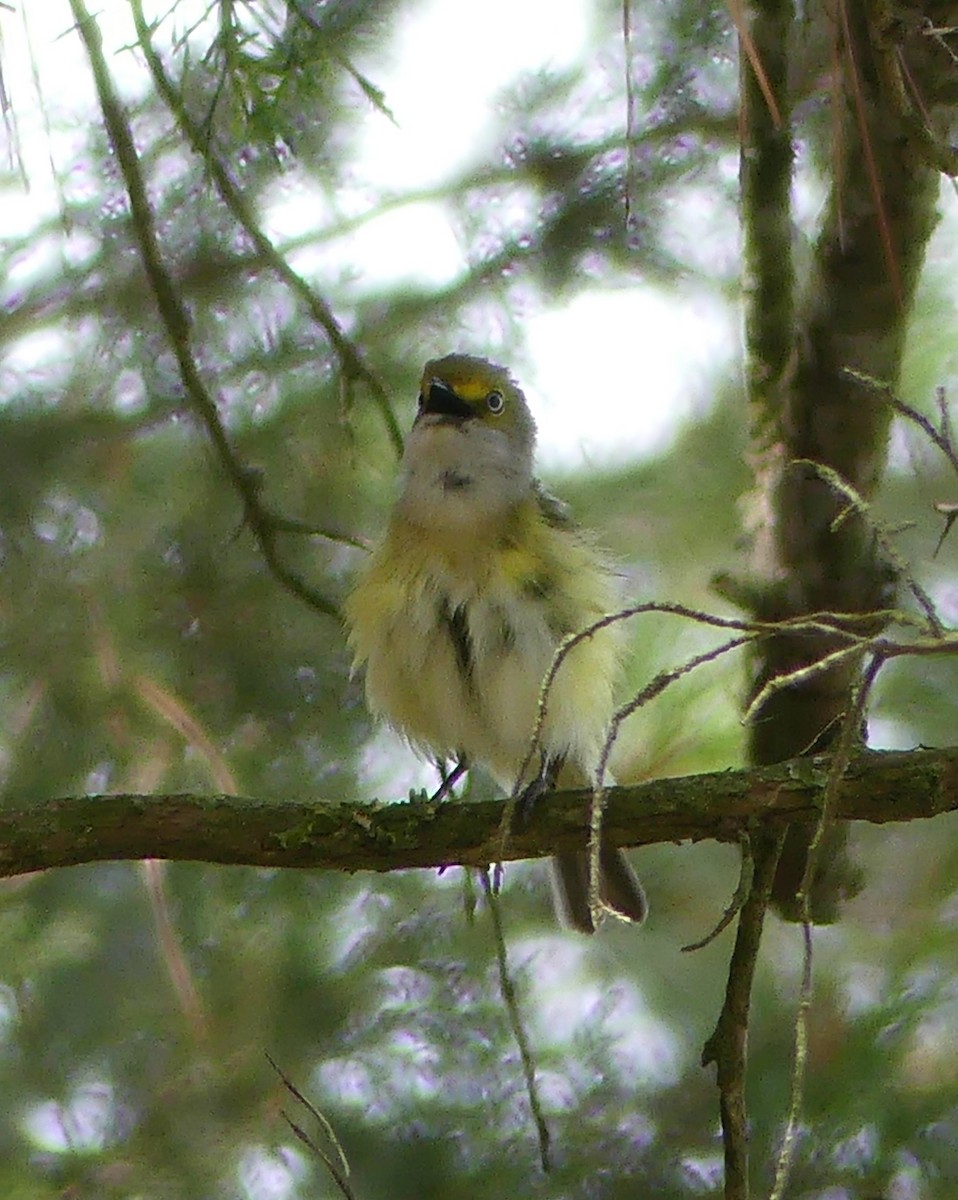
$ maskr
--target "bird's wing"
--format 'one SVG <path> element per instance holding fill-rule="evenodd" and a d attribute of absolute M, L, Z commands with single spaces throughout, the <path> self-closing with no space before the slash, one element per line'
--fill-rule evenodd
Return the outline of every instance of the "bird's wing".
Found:
<path fill-rule="evenodd" d="M 533 483 L 533 489 L 539 509 L 547 523 L 553 528 L 568 529 L 577 528 L 569 508 L 565 503 L 547 491 L 540 481 L 536 479 Z"/>

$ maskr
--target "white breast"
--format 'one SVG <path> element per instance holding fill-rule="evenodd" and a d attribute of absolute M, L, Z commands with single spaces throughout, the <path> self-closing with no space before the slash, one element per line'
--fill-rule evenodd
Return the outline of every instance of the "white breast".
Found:
<path fill-rule="evenodd" d="M 432 528 L 439 526 L 467 531 L 484 525 L 509 509 L 529 492 L 532 478 L 531 462 L 524 456 L 515 454 L 506 431 L 487 426 L 478 420 L 455 421 L 438 416 L 426 415 L 416 423 L 407 440 L 397 508 L 408 521 Z"/>

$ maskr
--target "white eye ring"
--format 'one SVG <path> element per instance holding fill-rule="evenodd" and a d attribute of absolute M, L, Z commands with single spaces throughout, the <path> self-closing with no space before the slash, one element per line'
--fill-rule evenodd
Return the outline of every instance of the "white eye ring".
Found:
<path fill-rule="evenodd" d="M 486 399 L 487 408 L 493 415 L 497 415 L 501 414 L 505 406 L 504 398 L 501 392 L 497 391 L 491 391 Z"/>

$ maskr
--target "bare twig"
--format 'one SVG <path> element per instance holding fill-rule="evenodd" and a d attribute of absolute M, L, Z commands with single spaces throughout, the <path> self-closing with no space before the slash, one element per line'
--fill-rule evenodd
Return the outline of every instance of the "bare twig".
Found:
<path fill-rule="evenodd" d="M 291 1096 L 301 1104 L 315 1121 L 333 1152 L 328 1154 L 312 1135 L 306 1133 L 284 1110 L 282 1115 L 293 1135 L 322 1161 L 339 1190 L 347 1200 L 358 1200 L 350 1180 L 350 1167 L 342 1147 L 331 1124 L 325 1116 L 298 1088 L 267 1051 L 266 1058 Z"/>
<path fill-rule="evenodd" d="M 906 308 L 904 287 L 889 220 L 881 173 L 878 165 L 869 114 L 856 47 L 856 39 L 851 26 L 847 0 L 837 0 L 837 11 L 842 32 L 844 49 L 847 60 L 846 85 L 853 98 L 858 122 L 861 148 L 872 196 L 882 249 L 891 289 L 901 313 Z"/>
<path fill-rule="evenodd" d="M 589 861 L 589 904 L 596 927 L 603 914 L 614 914 L 614 910 L 602 902 L 599 893 L 600 865 L 600 850 L 602 843 L 602 818 L 606 776 L 609 759 L 623 722 L 664 691 L 667 687 L 700 666 L 716 660 L 725 654 L 746 644 L 760 633 L 730 639 L 719 646 L 695 656 L 676 668 L 659 672 L 641 691 L 614 714 L 599 760 L 590 809 Z"/>
<path fill-rule="evenodd" d="M 813 945 L 812 926 L 810 920 L 806 919 L 800 924 L 803 942 L 802 971 L 794 1029 L 794 1054 L 788 1115 L 776 1163 L 774 1180 L 769 1200 L 783 1200 L 790 1175 L 797 1143 L 798 1123 L 801 1109 L 808 1052 L 808 1019 L 813 993 Z"/>
<path fill-rule="evenodd" d="M 847 501 L 849 508 L 859 513 L 868 523 L 873 530 L 878 541 L 899 576 L 906 584 L 925 614 L 930 632 L 936 636 L 943 636 L 944 629 L 931 599 L 915 577 L 907 563 L 895 547 L 887 530 L 875 517 L 869 504 L 859 493 L 839 472 L 828 466 L 810 459 L 795 459 L 793 464 L 809 467 L 825 482 Z M 843 510 L 832 525 L 834 529 L 844 519 L 848 510 Z"/>
<path fill-rule="evenodd" d="M 727 7 L 741 42 L 747 60 L 767 106 L 771 121 L 776 129 L 781 128 L 783 123 L 782 114 L 761 55 L 752 36 L 742 0 L 726 0 Z"/>
<path fill-rule="evenodd" d="M 529 749 L 517 775 L 512 794 L 518 795 L 537 750 L 554 681 L 566 658 L 577 646 L 608 626 L 638 616 L 650 614 L 672 615 L 713 628 L 735 631 L 754 636 L 785 633 L 804 634 L 812 633 L 856 639 L 855 627 L 867 628 L 879 619 L 890 620 L 906 625 L 914 624 L 908 614 L 893 609 L 870 613 L 847 613 L 819 612 L 780 621 L 762 621 L 722 616 L 675 602 L 655 601 L 630 606 L 603 617 L 563 640 L 558 648 L 540 689 L 537 716 Z M 716 656 L 711 652 L 704 657 L 706 662 Z"/>
<path fill-rule="evenodd" d="M 704 948 L 717 938 L 731 922 L 743 906 L 751 890 L 754 877 L 754 861 L 752 855 L 750 840 L 747 831 L 743 830 L 739 836 L 740 856 L 740 875 L 734 894 L 716 925 L 705 937 L 681 947 L 682 952 L 687 953 L 694 952 Z"/>
<path fill-rule="evenodd" d="M 792 1168 L 802 1105 L 808 1050 L 808 1020 L 813 994 L 813 939 L 811 915 L 811 882 L 814 878 L 819 849 L 837 806 L 841 784 L 861 735 L 860 731 L 870 694 L 884 659 L 876 653 L 868 664 L 856 689 L 854 701 L 844 719 L 835 753 L 830 763 L 820 816 L 808 850 L 803 878 L 797 894 L 802 914 L 803 954 L 802 974 L 795 1020 L 794 1055 L 789 1106 L 785 1129 L 776 1164 L 775 1177 L 769 1200 L 783 1200 Z"/>
<path fill-rule="evenodd" d="M 885 660 L 881 653 L 875 652 L 872 656 L 855 690 L 854 699 L 844 719 L 836 748 L 830 759 L 821 812 L 809 849 L 804 875 L 798 895 L 802 903 L 804 922 L 810 924 L 809 899 L 810 884 L 815 872 L 815 860 L 825 832 L 837 807 L 840 787 L 854 752 L 862 743 L 862 730 L 867 702 L 876 678 Z"/>
<path fill-rule="evenodd" d="M 939 412 L 942 435 L 947 445 L 954 448 L 954 433 L 946 390 L 944 386 L 940 385 L 936 389 L 936 402 Z M 958 472 L 958 461 L 952 456 L 951 460 L 953 468 Z"/>
<path fill-rule="evenodd" d="M 209 1037 L 209 1022 L 184 950 L 181 939 L 170 911 L 165 880 L 166 863 L 147 858 L 140 863 L 140 871 L 148 896 L 163 959 L 181 1011 L 195 1041 L 201 1045 Z"/>
<path fill-rule="evenodd" d="M 315 536 L 360 550 L 369 551 L 371 547 L 369 541 L 360 537 L 354 537 L 326 527 L 276 514 L 270 514 L 270 521 L 276 531 L 307 536 Z"/>
<path fill-rule="evenodd" d="M 946 391 L 943 387 L 936 388 L 936 403 L 939 414 L 940 427 L 936 428 L 928 417 L 899 398 L 890 385 L 874 379 L 861 372 L 846 368 L 845 374 L 861 383 L 878 394 L 900 415 L 916 424 L 928 438 L 943 454 L 954 471 L 958 475 L 958 457 Z M 945 517 L 945 523 L 932 555 L 933 559 L 937 556 L 958 515 L 958 505 L 952 502 L 939 502 L 934 505 L 935 510 Z"/>
<path fill-rule="evenodd" d="M 941 635 L 909 642 L 901 642 L 885 637 L 877 636 L 835 651 L 805 666 L 772 678 L 750 704 L 743 718 L 744 722 L 753 719 L 763 702 L 773 695 L 798 683 L 803 683 L 859 654 L 864 656 L 870 652 L 884 660 L 901 657 L 922 657 L 952 655 L 958 653 L 958 633 L 944 630 Z"/>
<path fill-rule="evenodd" d="M 643 689 L 615 712 L 602 751 L 596 774 L 596 784 L 599 789 L 603 786 L 610 756 L 623 722 L 660 694 L 670 685 L 704 664 L 715 661 L 727 653 L 749 643 L 756 638 L 771 635 L 766 631 L 752 631 L 743 636 L 730 639 L 708 651 L 695 655 L 676 667 L 658 672 Z"/>
<path fill-rule="evenodd" d="M 496 857 L 500 861 L 506 857 L 506 846 L 511 833 L 518 800 L 534 757 L 538 751 L 554 682 L 567 656 L 580 644 L 608 626 L 637 616 L 655 613 L 677 616 L 707 626 L 741 632 L 745 637 L 733 639 L 712 650 L 696 656 L 684 665 L 660 673 L 635 697 L 614 716 L 611 732 L 604 747 L 597 777 L 601 785 L 618 728 L 625 719 L 671 684 L 697 667 L 749 642 L 784 633 L 825 635 L 847 641 L 849 645 L 836 652 L 840 659 L 872 645 L 876 639 L 855 632 L 856 628 L 872 629 L 877 621 L 893 620 L 907 627 L 926 627 L 908 614 L 893 609 L 869 613 L 814 613 L 781 621 L 758 621 L 720 616 L 673 602 L 648 602 L 623 609 L 599 619 L 561 643 L 540 688 L 536 718 L 527 749 L 510 796 L 503 811 Z M 885 656 L 892 657 L 904 649 L 887 647 Z M 796 682 L 791 674 L 781 686 Z M 807 670 L 813 674 L 819 668 L 813 663 Z M 773 692 L 777 684 L 774 679 L 767 686 Z M 941 652 L 946 645 L 934 642 Z"/>
<path fill-rule="evenodd" d="M 752 721 L 771 697 L 790 687 L 807 682 L 839 665 L 864 654 L 866 645 L 856 643 L 836 650 L 827 654 L 807 665 L 773 677 L 765 684 L 750 702 L 742 718 L 745 723 Z"/>
<path fill-rule="evenodd" d="M 940 535 L 931 557 L 936 558 L 958 516 L 958 503 L 950 502 L 936 502 L 934 506 L 936 512 L 945 517 L 945 521 Z"/>
<path fill-rule="evenodd" d="M 492 884 L 488 871 L 481 871 L 480 877 L 491 916 L 500 988 L 514 1038 L 520 1053 L 528 1099 L 537 1134 L 542 1171 L 547 1173 L 551 1170 L 550 1153 L 550 1134 L 541 1105 L 535 1074 L 535 1064 L 523 1022 L 518 999 L 508 968 L 507 953 L 501 918 L 500 898 Z"/>
<path fill-rule="evenodd" d="M 944 454 L 954 471 L 958 474 L 958 452 L 955 447 L 946 395 L 943 388 L 937 389 L 936 399 L 941 421 L 941 429 L 936 429 L 928 417 L 899 398 L 890 384 L 875 379 L 863 372 L 845 367 L 843 374 L 870 389 L 883 399 L 898 413 L 917 425 L 934 445 Z"/>
<path fill-rule="evenodd" d="M 746 1200 L 749 1194 L 747 1113 L 745 1103 L 745 1075 L 747 1059 L 747 1036 L 752 983 L 760 945 L 763 924 L 786 831 L 757 831 L 753 837 L 754 873 L 751 889 L 740 913 L 735 943 L 730 961 L 724 1002 L 714 1031 L 704 1046 L 701 1060 L 703 1067 L 715 1062 L 719 1089 L 725 1171 L 725 1200 Z"/>
<path fill-rule="evenodd" d="M 633 75 L 632 0 L 622 0 L 621 17 L 625 81 L 626 125 L 626 140 L 627 150 L 624 193 L 625 213 L 625 231 L 627 239 L 632 239 L 634 217 L 633 200 L 636 170 L 636 147 L 635 143 L 636 109 L 635 89 Z"/>

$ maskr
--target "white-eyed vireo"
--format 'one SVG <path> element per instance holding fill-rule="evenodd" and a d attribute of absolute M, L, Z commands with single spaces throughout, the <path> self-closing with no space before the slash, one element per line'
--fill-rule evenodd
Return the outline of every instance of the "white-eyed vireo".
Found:
<path fill-rule="evenodd" d="M 415 421 L 406 443 L 399 494 L 384 537 L 347 601 L 346 613 L 356 668 L 365 666 L 367 705 L 438 762 L 480 764 L 511 791 L 532 739 L 541 686 L 560 641 L 618 607 L 614 574 L 586 536 L 575 528 L 562 505 L 545 492 L 533 475 L 535 424 L 522 392 L 505 369 L 470 355 L 452 354 L 425 364 Z M 564 661 L 551 689 L 541 739 L 541 783 L 569 787 L 590 785 L 613 710 L 622 654 L 621 625 L 612 625 L 577 645 Z M 553 874 L 561 917 L 574 928 L 592 933 L 586 854 L 575 852 L 555 855 Z M 644 918 L 647 904 L 640 884 L 620 849 L 601 848 L 600 897 L 616 911 L 637 922 Z"/>

